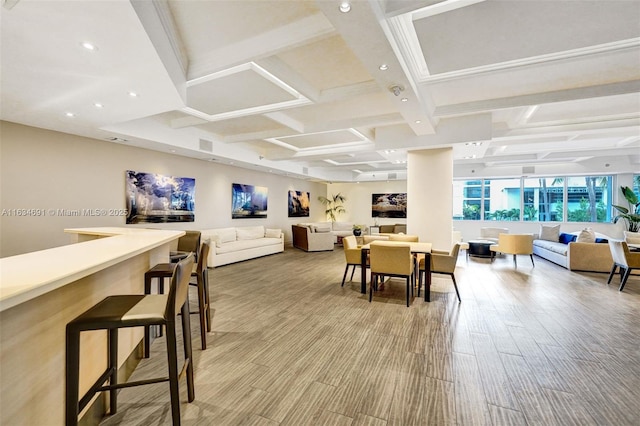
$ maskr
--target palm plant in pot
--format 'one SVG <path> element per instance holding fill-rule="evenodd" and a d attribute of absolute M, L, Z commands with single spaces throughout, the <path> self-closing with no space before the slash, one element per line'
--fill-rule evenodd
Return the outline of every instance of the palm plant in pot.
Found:
<path fill-rule="evenodd" d="M 613 207 L 620 213 L 612 219 L 615 224 L 621 219 L 626 222 L 627 230 L 633 232 L 640 232 L 640 201 L 638 196 L 634 193 L 632 189 L 626 186 L 622 186 L 621 191 L 628 203 L 629 207 L 627 208 L 623 206 L 613 205 Z"/>
<path fill-rule="evenodd" d="M 319 196 L 318 199 L 326 208 L 325 212 L 331 221 L 335 223 L 337 215 L 347 212 L 343 205 L 344 202 L 346 202 L 346 197 L 340 193 L 337 194 L 333 195 L 329 198 L 324 196 Z"/>

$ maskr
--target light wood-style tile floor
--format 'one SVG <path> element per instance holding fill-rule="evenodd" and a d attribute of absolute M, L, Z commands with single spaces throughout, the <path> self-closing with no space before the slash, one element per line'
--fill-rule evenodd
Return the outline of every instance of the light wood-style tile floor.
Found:
<path fill-rule="evenodd" d="M 434 274 L 431 304 L 416 298 L 408 309 L 405 305 L 404 281 L 390 281 L 372 303 L 359 293 L 358 270 L 352 282 L 340 287 L 344 264 L 343 252 L 339 246 L 332 252 L 307 253 L 290 247 L 283 253 L 210 270 L 214 331 L 208 335 L 209 349 L 201 351 L 196 315 L 192 317 L 197 399 L 188 405 L 184 381 L 181 385 L 182 419 L 184 425 L 536 425 L 640 425 L 640 276 L 631 276 L 623 292 L 618 292 L 618 276 L 614 285 L 606 286 L 607 274 L 571 272 L 537 257 L 534 268 L 527 256 L 520 256 L 515 270 L 510 257 L 499 258 L 492 264 L 486 259 L 466 259 L 461 253 L 456 274 L 463 303 L 458 304 L 450 278 Z M 164 425 L 171 422 L 167 383 L 121 390 L 118 414 L 104 419 L 102 425 Z M 134 373 L 135 378 L 150 377 L 166 369 L 163 338 L 153 342 L 151 359 L 142 361 Z"/>

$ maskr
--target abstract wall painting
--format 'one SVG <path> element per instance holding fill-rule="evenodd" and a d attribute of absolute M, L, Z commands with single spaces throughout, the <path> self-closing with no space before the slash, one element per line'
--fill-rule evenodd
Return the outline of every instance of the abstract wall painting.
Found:
<path fill-rule="evenodd" d="M 407 193 L 384 193 L 382 194 L 372 194 L 372 217 L 389 218 L 407 218 Z"/>
<path fill-rule="evenodd" d="M 302 191 L 290 190 L 288 193 L 288 217 L 309 217 L 310 197 L 310 193 Z"/>
<path fill-rule="evenodd" d="M 195 178 L 167 176 L 158 174 L 133 171 L 127 170 L 126 175 L 126 202 L 128 213 L 126 219 L 126 224 L 149 223 L 194 222 L 195 218 Z"/>
<path fill-rule="evenodd" d="M 232 219 L 257 218 L 267 218 L 268 187 L 248 185 L 232 183 Z"/>

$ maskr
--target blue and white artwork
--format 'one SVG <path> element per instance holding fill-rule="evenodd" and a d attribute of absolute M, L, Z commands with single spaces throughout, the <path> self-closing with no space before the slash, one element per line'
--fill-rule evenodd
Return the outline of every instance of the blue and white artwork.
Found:
<path fill-rule="evenodd" d="M 133 171 L 126 171 L 126 191 L 128 215 L 126 220 L 126 224 L 147 223 L 193 222 L 195 218 L 195 178 L 168 176 L 157 174 Z"/>

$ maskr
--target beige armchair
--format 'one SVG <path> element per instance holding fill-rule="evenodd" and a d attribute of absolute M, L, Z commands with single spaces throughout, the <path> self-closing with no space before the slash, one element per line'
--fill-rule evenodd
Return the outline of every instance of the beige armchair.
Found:
<path fill-rule="evenodd" d="M 388 237 L 390 242 L 391 241 L 414 242 L 419 242 L 419 237 L 416 235 L 396 234 L 390 234 Z"/>
<path fill-rule="evenodd" d="M 378 278 L 386 276 L 406 278 L 406 302 L 408 308 L 410 304 L 410 291 L 412 295 L 415 282 L 414 269 L 414 261 L 411 253 L 409 244 L 401 244 L 384 241 L 375 241 L 370 244 L 370 260 L 371 280 L 369 297 L 369 301 L 372 301 L 373 290 L 378 288 Z"/>
<path fill-rule="evenodd" d="M 350 281 L 353 280 L 353 276 L 356 268 L 356 266 L 361 267 L 361 248 L 358 246 L 356 237 L 352 235 L 350 236 L 344 237 L 342 241 L 345 255 L 346 265 L 343 277 L 341 286 L 344 286 L 346 276 L 348 272 L 349 266 L 353 266 L 351 274 Z"/>
<path fill-rule="evenodd" d="M 529 255 L 531 259 L 533 266 L 535 266 L 533 258 L 533 234 L 513 234 L 501 233 L 498 237 L 498 244 L 492 245 L 490 247 L 492 263 L 496 253 L 513 254 L 514 266 L 517 266 L 516 255 Z"/>
<path fill-rule="evenodd" d="M 624 241 L 619 241 L 609 240 L 609 246 L 613 260 L 613 264 L 607 283 L 609 285 L 618 267 L 620 268 L 621 279 L 619 291 L 622 291 L 629 277 L 631 270 L 636 269 L 640 269 L 640 252 L 636 253 L 631 253 L 626 242 Z"/>
<path fill-rule="evenodd" d="M 459 303 L 461 301 L 454 273 L 460 249 L 460 244 L 456 242 L 450 252 L 439 250 L 432 250 L 430 258 L 431 258 L 431 273 L 435 273 L 449 275 L 452 279 Z M 420 295 L 423 274 L 425 276 L 425 259 L 423 258 L 419 261 L 418 278 L 418 298 Z M 425 291 L 429 291 L 431 290 L 425 287 Z"/>

